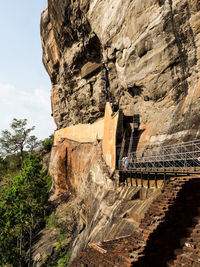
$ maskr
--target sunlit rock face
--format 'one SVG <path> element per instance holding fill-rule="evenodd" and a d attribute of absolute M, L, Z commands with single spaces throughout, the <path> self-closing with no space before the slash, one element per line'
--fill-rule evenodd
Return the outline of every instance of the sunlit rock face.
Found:
<path fill-rule="evenodd" d="M 116 0 L 100 1 L 102 0 L 88 1 L 48 0 L 48 6 L 43 12 L 41 22 L 41 29 L 43 53 L 43 61 L 52 82 L 52 93 L 51 91 L 53 116 L 58 128 L 62 128 L 73 124 L 93 122 L 104 114 L 99 109 L 99 105 L 105 94 L 103 90 L 105 81 L 102 77 L 103 69 L 84 80 L 81 74 L 81 70 L 87 62 L 99 63 L 103 60 L 108 71 L 109 83 L 109 89 L 113 96 L 116 104 L 128 115 L 138 113 L 141 117 L 141 128 L 143 132 L 140 139 L 140 144 L 170 143 L 178 139 L 181 141 L 200 137 L 199 123 L 200 89 L 199 73 L 200 51 L 200 4 L 198 0 L 153 0 L 149 1 L 129 0 L 120 1 Z"/>
<path fill-rule="evenodd" d="M 92 143 L 80 143 L 65 139 L 52 149 L 49 170 L 53 178 L 52 192 L 51 201 L 57 200 L 61 196 L 70 196 L 69 203 L 73 212 L 74 216 L 68 219 L 67 223 L 71 222 L 76 223 L 74 236 L 71 241 L 71 261 L 84 248 L 87 246 L 88 242 L 98 242 L 132 234 L 137 229 L 139 224 L 152 202 L 160 193 L 160 188 L 151 188 L 127 186 L 119 187 L 116 180 L 111 179 L 108 167 L 102 157 L 102 144 L 97 142 L 96 144 Z M 40 250 L 37 248 L 34 255 Z M 62 208 L 62 204 L 58 206 Z"/>
<path fill-rule="evenodd" d="M 48 0 L 48 7 L 43 11 L 41 21 L 41 31 L 43 54 L 43 62 L 52 82 L 51 97 L 53 116 L 59 130 L 71 125 L 92 123 L 105 114 L 100 107 L 103 102 L 112 95 L 115 104 L 127 115 L 140 114 L 140 136 L 138 150 L 148 146 L 169 144 L 174 142 L 191 140 L 200 137 L 200 82 L 199 78 L 200 52 L 200 2 L 196 0 L 150 0 L 146 1 L 136 0 L 89 0 Z M 129 187 L 117 187 L 107 171 L 105 163 L 101 157 L 100 144 L 83 144 L 68 140 L 64 140 L 52 149 L 50 164 L 50 171 L 53 177 L 53 185 L 54 199 L 58 194 L 69 193 L 73 198 L 73 207 L 77 224 L 77 234 L 72 241 L 72 258 L 90 242 L 97 242 L 132 233 L 138 226 L 139 221 L 145 214 L 150 204 L 159 193 L 159 189 L 147 190 L 146 199 L 141 198 L 142 192 L 138 193 L 139 188 Z M 108 74 L 108 81 L 104 78 Z M 104 89 L 108 87 L 109 93 Z"/>

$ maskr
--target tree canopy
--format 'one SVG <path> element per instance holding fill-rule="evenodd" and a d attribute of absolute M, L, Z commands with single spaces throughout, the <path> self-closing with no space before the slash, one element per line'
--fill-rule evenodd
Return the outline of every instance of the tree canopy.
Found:
<path fill-rule="evenodd" d="M 33 135 L 30 136 L 30 133 L 35 129 L 35 125 L 29 128 L 27 126 L 27 119 L 19 119 L 14 118 L 10 125 L 11 129 L 11 131 L 7 130 L 7 129 L 2 131 L 0 139 L 0 152 L 2 156 L 14 154 L 19 154 L 20 160 L 22 164 L 24 157 L 24 155 L 25 151 L 29 151 L 32 153 L 37 149 L 40 144 L 40 143 L 37 138 Z"/>
<path fill-rule="evenodd" d="M 47 170 L 42 168 L 42 155 L 50 151 L 53 141 L 53 137 L 46 138 L 43 142 L 38 141 L 37 137 L 31 134 L 35 127 L 34 126 L 30 127 L 27 126 L 27 119 L 17 120 L 19 119 L 14 118 L 10 125 L 11 129 L 2 131 L 0 138 L 0 266 L 31 266 L 32 242 L 33 237 L 41 228 L 45 223 L 45 212 L 48 201 L 48 194 L 51 182 L 51 178 L 47 174 Z"/>
<path fill-rule="evenodd" d="M 14 177 L 9 188 L 7 188 L 0 199 L 0 263 L 14 264 L 16 266 L 22 265 L 25 258 L 25 251 L 29 246 L 29 264 L 31 260 L 32 235 L 34 233 L 44 220 L 44 209 L 48 199 L 48 193 L 50 186 L 51 179 L 42 168 L 40 155 L 33 154 L 35 155 L 30 155 L 24 160 L 21 175 Z"/>

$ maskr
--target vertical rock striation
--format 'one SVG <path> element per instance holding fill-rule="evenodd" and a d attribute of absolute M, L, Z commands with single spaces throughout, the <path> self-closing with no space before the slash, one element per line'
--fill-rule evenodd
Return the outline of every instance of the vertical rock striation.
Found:
<path fill-rule="evenodd" d="M 200 137 L 200 75 L 199 71 L 200 63 L 200 2 L 196 0 L 152 0 L 146 1 L 134 0 L 109 0 L 105 1 L 97 0 L 48 0 L 48 5 L 42 13 L 41 22 L 41 33 L 43 53 L 43 62 L 52 82 L 51 96 L 52 108 L 52 113 L 58 129 L 64 128 L 71 125 L 92 123 L 104 115 L 101 107 L 105 100 L 112 97 L 115 104 L 128 116 L 135 114 L 140 114 L 140 128 L 142 133 L 139 140 L 138 149 L 159 145 L 173 144 L 178 141 L 186 141 Z M 114 182 L 110 178 L 109 172 L 101 156 L 100 144 L 87 143 L 83 144 L 69 140 L 62 140 L 52 151 L 50 166 L 55 192 L 53 197 L 66 193 L 73 205 L 72 209 L 77 221 L 75 234 L 70 243 L 72 259 L 90 242 L 97 242 L 133 233 L 153 200 L 160 193 L 159 189 L 142 192 L 139 188 L 117 188 Z M 146 198 L 142 198 L 145 192 Z"/>
<path fill-rule="evenodd" d="M 43 61 L 52 82 L 52 90 L 51 94 L 53 115 L 58 128 L 66 127 L 73 124 L 93 122 L 104 114 L 98 108 L 105 95 L 103 90 L 105 81 L 102 77 L 101 71 L 86 79 L 82 78 L 81 69 L 87 62 L 100 63 L 103 59 L 108 72 L 109 82 L 109 92 L 113 95 L 115 103 L 128 115 L 135 113 L 140 114 L 141 118 L 143 133 L 139 144 L 147 145 L 174 142 L 177 137 L 182 140 L 200 137 L 199 120 L 200 88 L 199 74 L 200 54 L 199 46 L 200 26 L 200 5 L 198 0 L 153 0 L 144 2 L 127 0 L 122 2 L 117 0 L 101 1 L 71 1 L 67 0 L 63 1 L 48 0 L 48 7 L 42 12 L 41 30 L 43 53 Z"/>

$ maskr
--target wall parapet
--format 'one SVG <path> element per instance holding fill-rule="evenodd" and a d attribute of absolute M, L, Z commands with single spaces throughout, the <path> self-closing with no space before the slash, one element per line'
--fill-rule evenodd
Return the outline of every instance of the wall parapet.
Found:
<path fill-rule="evenodd" d="M 111 171 L 114 171 L 116 167 L 116 137 L 119 119 L 119 111 L 114 114 L 110 103 L 108 101 L 106 104 L 104 118 L 99 119 L 92 124 L 80 124 L 74 125 L 61 129 L 54 131 L 54 146 L 56 146 L 65 139 L 69 139 L 81 143 L 93 143 L 97 140 L 103 140 L 103 155 L 107 165 L 111 168 Z"/>
<path fill-rule="evenodd" d="M 102 140 L 103 138 L 104 124 L 104 118 L 102 118 L 91 124 L 80 124 L 74 125 L 64 128 L 57 130 L 54 133 L 54 145 L 57 145 L 61 140 L 66 138 L 68 139 L 82 143 L 94 142 L 97 140 Z"/>

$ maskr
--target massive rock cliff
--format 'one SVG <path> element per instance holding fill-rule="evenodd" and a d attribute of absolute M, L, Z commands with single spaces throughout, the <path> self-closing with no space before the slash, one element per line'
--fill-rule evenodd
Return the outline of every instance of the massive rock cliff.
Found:
<path fill-rule="evenodd" d="M 92 123 L 104 115 L 101 105 L 107 99 L 111 99 L 118 108 L 126 115 L 140 114 L 141 126 L 141 135 L 139 141 L 138 149 L 149 146 L 166 144 L 194 139 L 200 137 L 199 119 L 200 93 L 199 67 L 200 63 L 200 4 L 198 0 L 151 0 L 147 1 L 133 0 L 109 0 L 105 1 L 97 0 L 48 0 L 48 5 L 42 13 L 41 24 L 41 31 L 43 54 L 43 61 L 52 83 L 51 95 L 52 109 L 52 114 L 58 129 L 77 124 Z M 97 242 L 131 234 L 138 226 L 152 202 L 160 194 L 160 189 L 146 189 L 123 187 L 117 187 L 116 182 L 112 178 L 102 156 L 101 149 L 101 142 L 83 144 L 70 140 L 62 140 L 59 144 L 53 147 L 50 165 L 50 171 L 53 177 L 53 183 L 51 201 L 58 201 L 59 197 L 62 203 L 57 207 L 56 214 L 62 217 L 62 225 L 67 220 L 71 222 L 70 231 L 71 237 L 67 244 L 72 260 L 90 242 Z M 45 238 L 35 245 L 33 256 L 47 254 L 48 258 L 56 251 L 52 252 L 57 232 L 47 246 L 43 246 Z M 70 210 L 70 216 L 63 216 L 63 209 Z M 95 67 L 91 73 L 87 73 L 91 66 Z M 48 239 L 49 231 L 42 233 Z"/>
<path fill-rule="evenodd" d="M 109 80 L 109 92 L 113 95 L 114 101 L 125 114 L 130 115 L 134 113 L 141 114 L 141 127 L 144 131 L 141 137 L 140 144 L 146 142 L 146 145 L 165 142 L 174 142 L 178 137 L 180 141 L 192 138 L 199 137 L 199 115 L 200 93 L 199 71 L 200 57 L 199 45 L 200 23 L 200 4 L 198 0 L 156 0 L 146 1 L 132 0 L 119 1 L 115 0 L 103 1 L 90 1 L 48 0 L 48 6 L 43 12 L 41 22 L 41 29 L 43 53 L 43 61 L 52 82 L 52 89 L 51 93 L 53 116 L 58 128 L 66 127 L 72 124 L 92 122 L 103 115 L 99 109 L 99 105 L 105 96 L 104 85 L 105 81 L 101 72 L 87 79 L 83 79 L 81 69 L 88 62 L 100 63 L 104 60 Z"/>
<path fill-rule="evenodd" d="M 57 266 L 54 260 L 59 259 L 60 252 L 69 252 L 72 261 L 82 249 L 86 248 L 89 242 L 100 242 L 106 240 L 110 240 L 131 234 L 137 229 L 140 222 L 144 217 L 153 200 L 160 194 L 161 189 L 153 187 L 152 188 L 123 186 L 119 187 L 116 180 L 111 179 L 109 170 L 102 156 L 102 143 L 80 143 L 65 139 L 56 146 L 52 148 L 50 164 L 50 171 L 53 178 L 53 185 L 50 200 L 55 208 L 51 216 L 51 224 L 47 225 L 46 229 L 42 230 L 36 238 L 37 242 L 33 245 L 33 259 L 36 266 Z"/>

